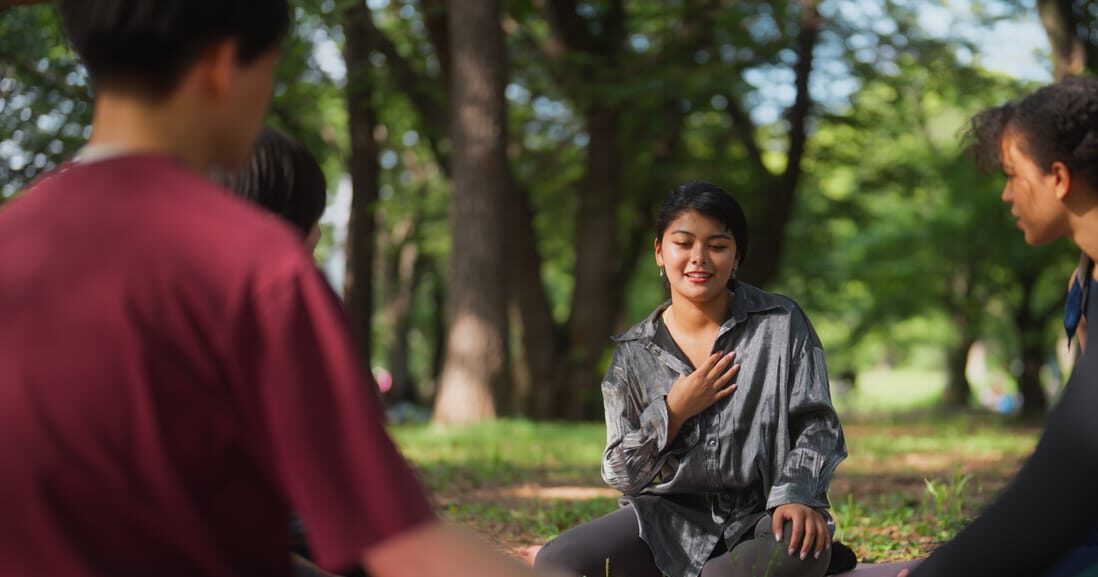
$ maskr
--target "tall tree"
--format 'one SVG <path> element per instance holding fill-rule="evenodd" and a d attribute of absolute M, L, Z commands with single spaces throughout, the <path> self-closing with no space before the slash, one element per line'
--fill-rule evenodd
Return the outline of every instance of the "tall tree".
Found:
<path fill-rule="evenodd" d="M 346 270 L 343 290 L 361 360 L 369 368 L 372 354 L 373 275 L 376 234 L 375 208 L 379 195 L 379 147 L 375 137 L 375 131 L 378 123 L 372 86 L 373 71 L 369 59 L 374 38 L 369 7 L 363 2 L 355 2 L 348 5 L 343 14 L 342 23 L 345 38 L 344 55 L 347 70 L 346 99 L 351 146 L 349 165 L 353 189 L 346 247 Z"/>
<path fill-rule="evenodd" d="M 449 334 L 445 361 L 435 405 L 434 420 L 441 423 L 469 423 L 493 417 L 497 413 L 493 396 L 509 389 L 508 322 L 506 311 L 506 277 L 503 226 L 506 216 L 502 211 L 510 180 L 505 147 L 507 140 L 507 109 L 504 94 L 507 76 L 499 0 L 462 1 L 460 8 L 448 10 L 448 29 L 451 40 L 450 114 L 453 192 L 450 215 L 452 246 L 449 281 Z"/>
<path fill-rule="evenodd" d="M 762 148 L 757 142 L 756 128 L 741 102 L 732 95 L 728 109 L 733 121 L 734 131 L 748 153 L 760 191 L 764 191 L 766 201 L 760 214 L 752 224 L 753 234 L 757 241 L 752 244 L 752 254 L 740 271 L 739 278 L 756 285 L 764 286 L 773 281 L 780 270 L 786 244 L 786 230 L 790 220 L 803 173 L 803 161 L 808 140 L 808 126 L 813 104 L 810 87 L 815 51 L 821 33 L 822 23 L 815 0 L 799 0 L 799 24 L 795 38 L 796 61 L 793 66 L 795 93 L 795 99 L 786 112 L 788 127 L 785 167 L 778 173 L 771 172 L 764 161 Z"/>
<path fill-rule="evenodd" d="M 1076 9 L 1085 7 L 1088 3 L 1069 0 L 1037 0 L 1037 8 L 1039 17 L 1049 39 L 1053 64 L 1054 78 L 1059 79 L 1069 74 L 1075 75 L 1080 74 L 1088 68 L 1088 55 L 1095 50 L 1080 33 L 1080 19 Z"/>

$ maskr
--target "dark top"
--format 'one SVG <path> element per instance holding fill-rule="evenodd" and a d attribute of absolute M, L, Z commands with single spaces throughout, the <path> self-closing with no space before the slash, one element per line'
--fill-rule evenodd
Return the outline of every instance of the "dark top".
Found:
<path fill-rule="evenodd" d="M 696 577 L 719 543 L 734 544 L 769 510 L 788 503 L 802 503 L 825 513 L 829 505 L 826 494 L 833 472 L 847 454 L 842 429 L 831 402 L 823 350 L 806 316 L 792 300 L 737 282 L 731 315 L 720 327 L 713 351 L 736 351 L 741 370 L 734 379 L 738 390 L 685 422 L 676 438 L 668 440 L 666 394 L 676 379 L 694 370 L 669 337 L 659 337 L 659 317 L 669 303 L 660 306 L 646 319 L 615 339 L 618 344 L 602 385 L 608 439 L 601 468 L 605 482 L 621 491 L 637 513 L 641 537 L 650 545 L 658 567 L 669 576 Z"/>
<path fill-rule="evenodd" d="M 434 517 L 420 485 L 386 434 L 373 385 L 358 365 L 343 311 L 294 232 L 272 216 L 263 214 L 165 156 L 132 156 L 68 166 L 45 178 L 0 210 L 0 534 L 0 575 L 89 577 L 170 576 L 290 576 L 288 526 L 291 507 L 309 525 L 313 549 L 322 565 L 338 571 L 358 563 L 364 550 Z"/>
<path fill-rule="evenodd" d="M 1072 548 L 1081 542 L 1098 519 L 1098 367 L 1098 299 L 1090 298 L 1087 309 L 1087 346 L 1075 367 L 1058 403 L 1048 418 L 1048 422 L 1034 453 L 1002 495 L 953 540 L 937 550 L 912 573 L 912 577 L 989 577 L 1038 575 L 1055 564 Z"/>

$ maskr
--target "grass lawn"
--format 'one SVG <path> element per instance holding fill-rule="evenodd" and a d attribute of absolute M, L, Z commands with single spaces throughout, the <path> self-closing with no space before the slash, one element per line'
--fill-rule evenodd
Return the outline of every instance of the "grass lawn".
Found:
<path fill-rule="evenodd" d="M 920 556 L 951 536 L 1002 488 L 1033 448 L 1038 430 L 1034 427 L 1011 426 L 996 418 L 975 416 L 911 418 L 848 418 L 844 420 L 850 457 L 838 469 L 830 495 L 839 526 L 838 538 L 853 547 L 863 561 L 890 561 Z M 615 509 L 617 493 L 603 485 L 598 470 L 605 435 L 602 423 L 536 423 L 520 420 L 503 421 L 462 429 L 440 429 L 425 425 L 401 425 L 391 429 L 402 449 L 421 472 L 442 516 L 482 533 L 508 551 L 543 542 L 565 529 Z"/>

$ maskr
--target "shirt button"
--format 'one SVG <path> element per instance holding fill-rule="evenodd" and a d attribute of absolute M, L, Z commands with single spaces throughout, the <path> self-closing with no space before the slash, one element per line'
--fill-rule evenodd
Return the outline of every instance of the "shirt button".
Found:
<path fill-rule="evenodd" d="M 708 443 L 710 447 L 718 445 L 716 440 L 711 440 Z"/>

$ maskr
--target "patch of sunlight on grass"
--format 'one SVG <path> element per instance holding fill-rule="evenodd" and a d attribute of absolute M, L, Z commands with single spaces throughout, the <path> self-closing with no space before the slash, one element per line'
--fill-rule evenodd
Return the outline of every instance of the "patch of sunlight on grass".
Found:
<path fill-rule="evenodd" d="M 871 414 L 902 412 L 931 408 L 937 404 L 941 398 L 945 385 L 945 372 L 916 368 L 896 368 L 894 369 L 873 369 L 859 374 L 856 388 L 845 391 L 833 386 L 834 401 L 840 413 Z"/>
<path fill-rule="evenodd" d="M 391 426 L 390 430 L 407 457 L 418 463 L 466 461 L 499 462 L 503 461 L 520 466 L 564 466 L 597 463 L 601 457 L 604 441 L 604 427 L 602 423 L 539 423 L 518 419 L 501 419 L 496 421 L 467 427 L 439 427 L 425 424 Z"/>

